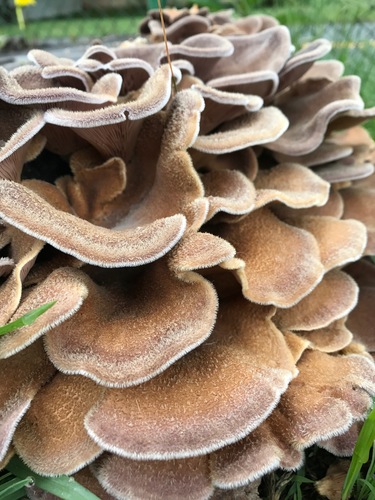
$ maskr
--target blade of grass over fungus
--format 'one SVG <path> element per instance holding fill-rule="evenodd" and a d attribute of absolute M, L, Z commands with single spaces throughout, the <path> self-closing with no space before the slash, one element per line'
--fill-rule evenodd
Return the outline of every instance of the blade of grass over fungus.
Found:
<path fill-rule="evenodd" d="M 68 476 L 48 477 L 43 477 L 35 473 L 30 469 L 17 457 L 13 457 L 7 465 L 7 469 L 17 477 L 22 479 L 31 478 L 35 485 L 45 491 L 53 494 L 64 500 L 99 500 L 99 498 L 74 480 L 73 478 Z"/>
<path fill-rule="evenodd" d="M 354 451 L 350 466 L 344 483 L 342 495 L 342 500 L 346 500 L 348 499 L 356 481 L 357 481 L 362 465 L 368 462 L 370 450 L 373 445 L 375 438 L 375 406 L 373 400 L 373 406 L 360 432 Z"/>
<path fill-rule="evenodd" d="M 56 301 L 52 301 L 41 306 L 33 310 L 28 312 L 24 315 L 16 320 L 0 327 L 0 335 L 3 335 L 22 327 L 27 325 L 31 325 L 35 320 L 49 309 L 56 303 Z"/>

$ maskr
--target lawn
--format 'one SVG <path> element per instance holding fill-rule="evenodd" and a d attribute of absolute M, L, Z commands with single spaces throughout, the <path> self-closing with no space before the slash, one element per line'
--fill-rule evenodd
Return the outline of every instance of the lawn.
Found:
<path fill-rule="evenodd" d="M 267 13 L 276 17 L 284 24 L 304 24 L 308 25 L 312 23 L 349 23 L 356 22 L 375 21 L 375 0 L 306 0 L 302 2 L 299 0 L 275 0 L 268 2 L 261 2 L 254 0 L 233 0 L 230 2 L 242 16 L 250 13 L 259 12 Z M 198 3 L 209 4 L 204 0 L 199 0 Z"/>
<path fill-rule="evenodd" d="M 24 31 L 20 32 L 18 25 L 15 23 L 11 23 L 0 25 L 0 33 L 3 37 L 22 36 L 31 44 L 52 38 L 62 38 L 74 43 L 77 39 L 89 37 L 104 37 L 110 35 L 116 35 L 120 37 L 124 35 L 135 35 L 138 30 L 138 25 L 143 16 L 129 16 L 123 15 L 119 16 L 113 15 L 101 17 L 81 17 L 65 18 L 49 20 L 34 21 L 27 23 Z"/>

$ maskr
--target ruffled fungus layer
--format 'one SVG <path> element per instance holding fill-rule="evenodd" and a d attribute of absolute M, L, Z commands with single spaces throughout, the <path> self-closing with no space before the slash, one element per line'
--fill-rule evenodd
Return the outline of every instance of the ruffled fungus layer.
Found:
<path fill-rule="evenodd" d="M 375 392 L 374 333 L 375 266 L 362 256 L 375 254 L 374 182 L 374 143 L 358 124 L 374 115 L 374 109 L 364 110 L 357 76 L 342 77 L 343 65 L 337 61 L 317 61 L 331 49 L 328 40 L 318 39 L 293 54 L 289 30 L 272 18 L 259 15 L 233 20 L 229 11 L 214 13 L 196 7 L 164 11 L 172 69 L 167 63 L 158 13 L 153 10 L 140 26 L 147 39 L 128 41 L 113 49 L 96 43 L 77 62 L 35 49 L 28 54 L 32 64 L 10 71 L 0 69 L 0 232 L 0 324 L 7 324 L 45 303 L 57 302 L 34 322 L 0 337 L 0 369 L 10 380 L 0 388 L 0 466 L 4 468 L 14 451 L 37 473 L 48 476 L 71 474 L 100 498 L 145 500 L 229 498 L 229 491 L 256 481 L 275 468 L 291 470 L 302 466 L 305 448 L 315 443 L 338 455 L 349 455 Z"/>

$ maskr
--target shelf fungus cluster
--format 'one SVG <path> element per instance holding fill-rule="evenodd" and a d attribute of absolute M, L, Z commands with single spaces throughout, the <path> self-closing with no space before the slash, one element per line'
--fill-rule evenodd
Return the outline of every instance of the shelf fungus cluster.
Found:
<path fill-rule="evenodd" d="M 6 324 L 50 300 L 57 303 L 32 324 L 0 337 L 0 370 L 7 381 L 0 386 L 0 460 L 3 468 L 14 452 L 34 471 L 47 476 L 70 474 L 102 498 L 204 500 L 248 484 L 276 468 L 297 469 L 304 461 L 304 450 L 314 443 L 342 457 L 351 454 L 358 430 L 375 395 L 374 332 L 375 269 L 368 256 L 375 254 L 375 217 L 374 144 L 360 124 L 375 115 L 375 109 L 364 109 L 358 76 L 344 76 L 341 62 L 322 58 L 330 51 L 330 42 L 320 39 L 294 53 L 288 29 L 269 17 L 253 16 L 234 21 L 228 12 L 210 14 L 205 10 L 171 10 L 165 12 L 172 65 L 168 66 L 158 19 L 152 14 L 142 23 L 143 38 L 111 48 L 99 44 L 91 46 L 79 60 L 60 59 L 45 51 L 31 50 L 29 64 L 10 71 L 0 68 L 0 237 L 1 251 L 0 324 Z"/>

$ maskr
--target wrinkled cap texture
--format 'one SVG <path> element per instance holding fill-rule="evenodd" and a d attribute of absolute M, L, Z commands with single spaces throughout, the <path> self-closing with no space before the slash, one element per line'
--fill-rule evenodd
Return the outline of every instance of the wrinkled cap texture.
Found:
<path fill-rule="evenodd" d="M 330 42 L 320 38 L 295 52 L 288 29 L 270 17 L 258 15 L 234 20 L 230 11 L 211 13 L 205 8 L 164 10 L 171 67 L 167 60 L 159 12 L 151 11 L 140 27 L 143 38 L 110 47 L 100 44 L 90 46 L 78 61 L 60 58 L 44 50 L 31 50 L 28 65 L 10 71 L 0 68 L 0 325 L 6 325 L 48 302 L 56 303 L 32 323 L 0 336 L 0 371 L 8 381 L 0 386 L 0 466 L 4 468 L 15 452 L 36 473 L 46 476 L 71 475 L 101 499 L 164 500 L 201 500 L 256 490 L 262 477 L 275 469 L 296 470 L 304 463 L 305 449 L 315 444 L 339 456 L 349 456 L 375 393 L 374 333 L 375 267 L 369 256 L 375 255 L 375 144 L 359 123 L 374 116 L 374 109 L 365 109 L 360 94 L 360 80 L 356 75 L 343 76 L 343 64 L 333 60 L 318 61 L 330 51 Z"/>

